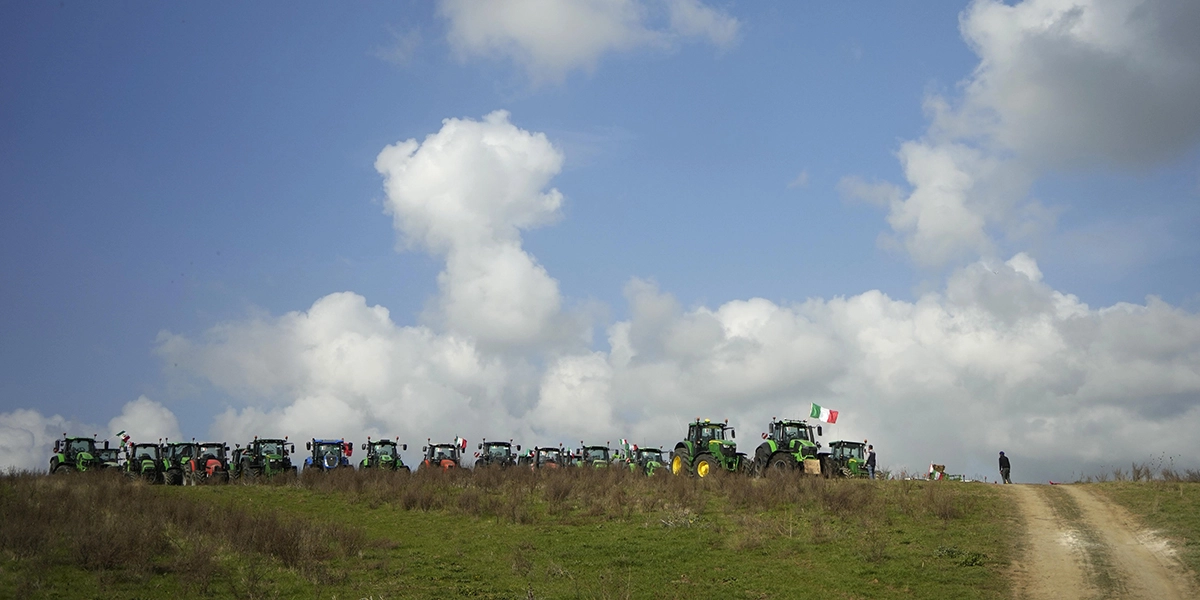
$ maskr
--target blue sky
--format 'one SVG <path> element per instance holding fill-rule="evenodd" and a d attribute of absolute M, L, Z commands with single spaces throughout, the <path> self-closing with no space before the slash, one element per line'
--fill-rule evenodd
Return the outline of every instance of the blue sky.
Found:
<path fill-rule="evenodd" d="M 1187 424 L 1200 419 L 1200 337 L 1196 333 L 1200 263 L 1200 162 L 1197 107 L 1113 94 L 1104 81 L 1140 75 L 1099 63 L 1100 77 L 1041 78 L 1019 52 L 987 48 L 988 35 L 1015 31 L 1055 49 L 1033 22 L 990 2 L 848 7 L 813 3 L 712 3 L 656 1 L 595 3 L 622 13 L 624 34 L 581 49 L 556 36 L 579 25 L 547 12 L 522 22 L 519 3 L 494 5 L 516 18 L 501 23 L 456 11 L 456 3 L 264 5 L 6 4 L 0 31 L 0 415 L 14 440 L 36 440 L 62 423 L 106 429 L 118 415 L 142 424 L 128 403 L 144 396 L 158 426 L 186 435 L 236 437 L 228 422 L 261 427 L 307 399 L 336 396 L 347 404 L 338 432 L 293 420 L 294 435 L 488 435 L 485 424 L 500 423 L 527 437 L 627 436 L 629 430 L 662 444 L 678 437 L 674 420 L 736 404 L 748 431 L 773 410 L 806 412 L 809 400 L 843 408 L 845 436 L 882 438 L 899 466 L 915 469 L 945 453 L 964 456 L 956 470 L 987 472 L 990 450 L 964 437 L 908 452 L 912 439 L 886 430 L 887 414 L 1025 414 L 1022 397 L 1053 397 L 1063 441 L 1025 439 L 1031 423 L 1013 422 L 1010 442 L 1053 451 L 1091 430 L 1073 420 L 1098 405 L 1117 412 L 1093 436 L 1110 436 L 1144 399 L 1082 390 L 1121 387 L 1086 374 L 1071 394 L 1042 381 L 953 361 L 952 389 L 893 386 L 884 374 L 912 368 L 863 360 L 881 384 L 864 390 L 848 383 L 866 372 L 806 372 L 803 352 L 775 378 L 739 393 L 735 372 L 726 391 L 695 400 L 684 357 L 645 341 L 646 373 L 625 372 L 612 338 L 613 327 L 630 322 L 638 345 L 639 309 L 665 297 L 679 307 L 652 331 L 678 329 L 732 302 L 761 298 L 838 340 L 861 340 L 880 327 L 857 324 L 856 334 L 799 307 L 878 292 L 914 308 L 931 294 L 953 305 L 952 283 L 983 267 L 998 274 L 1018 252 L 1035 263 L 1038 296 L 1073 295 L 1092 312 L 1077 319 L 1103 321 L 1102 309 L 1125 301 L 1153 313 L 1146 296 L 1160 296 L 1179 339 L 1161 340 L 1151 327 L 1146 355 L 1120 358 L 1170 368 L 1167 413 Z M 387 145 L 440 133 L 445 118 L 480 122 L 495 110 L 506 110 L 511 130 L 544 134 L 563 162 L 545 183 L 564 197 L 545 225 L 521 229 L 518 247 L 558 285 L 554 309 L 578 343 L 532 333 L 516 344 L 454 322 L 438 273 L 457 277 L 444 256 L 399 226 L 375 161 Z M 489 383 L 434 380 L 425 400 L 402 377 L 356 399 L 358 375 L 343 372 L 335 386 L 295 365 L 254 380 L 251 353 L 293 353 L 281 319 L 339 291 L 388 309 L 390 325 L 468 344 L 479 361 L 503 372 Z M 889 222 L 894 210 L 849 191 L 852 182 L 883 186 L 900 201 L 919 189 L 897 157 L 908 141 L 929 149 L 968 148 L 987 160 L 954 159 L 981 184 L 965 195 L 967 210 L 985 223 L 979 235 L 950 233 L 926 245 L 912 229 Z M 1197 24 L 1195 11 L 1171 2 L 1151 2 L 1152 24 L 1125 28 L 1134 41 L 1099 50 L 1118 55 L 1151 41 L 1162 64 L 1197 64 L 1196 47 L 1172 41 L 1171 22 Z M 1087 74 L 1088 27 L 1132 6 L 1088 4 L 1061 56 L 1068 74 Z M 1119 342 L 1073 347 L 1072 325 L 1057 323 L 1059 335 L 1026 343 L 1074 366 Z M 529 410 L 585 401 L 609 407 L 591 422 L 531 419 Z M 1019 85 L 1050 98 L 1112 98 L 1093 107 L 1016 105 Z M 1184 95 L 1197 89 L 1195 72 L 1184 69 L 1150 81 L 1167 82 L 1142 94 Z M 457 402 L 482 420 L 455 430 L 454 413 L 425 413 L 420 404 Z M 1059 3 L 1039 0 L 1015 8 L 1064 20 Z M 1128 111 L 1145 139 L 1111 126 L 1113 111 Z M 1084 124 L 1039 141 L 1040 124 L 1077 120 Z M 729 351 L 735 317 L 721 316 L 727 336 L 708 361 Z M 594 360 L 565 389 L 554 377 Z M 454 36 L 469 26 L 486 36 L 474 45 Z M 929 99 L 945 99 L 951 116 L 937 118 Z M 1106 458 L 1080 449 L 1080 470 Z M 652 281 L 655 292 L 639 297 L 630 281 Z M 670 20 L 684 11 L 707 18 L 682 25 Z M 675 392 L 656 389 L 659 377 L 678 378 Z M 412 421 L 400 426 L 386 411 L 411 411 Z M 756 337 L 772 361 L 786 352 Z M 577 39 L 601 30 L 592 14 Z M 189 351 L 172 351 L 167 339 L 187 340 Z M 259 331 L 256 345 L 231 331 Z M 543 57 L 542 39 L 561 45 Z M 935 169 L 927 189 L 944 188 Z M 904 327 L 921 339 L 922 321 Z M 970 306 L 993 306 L 973 294 Z"/>

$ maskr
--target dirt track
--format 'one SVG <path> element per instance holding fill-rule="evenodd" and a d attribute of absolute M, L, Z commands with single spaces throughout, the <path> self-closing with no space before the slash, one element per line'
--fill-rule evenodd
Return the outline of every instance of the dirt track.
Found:
<path fill-rule="evenodd" d="M 1189 600 L 1200 597 L 1200 592 L 1164 540 L 1141 526 L 1136 519 L 1121 507 L 1112 503 L 1083 486 L 1005 485 L 1023 516 L 1026 527 L 1026 541 L 1021 559 L 1014 566 L 1016 597 L 1030 600 L 1054 599 L 1130 598 L 1164 600 Z"/>

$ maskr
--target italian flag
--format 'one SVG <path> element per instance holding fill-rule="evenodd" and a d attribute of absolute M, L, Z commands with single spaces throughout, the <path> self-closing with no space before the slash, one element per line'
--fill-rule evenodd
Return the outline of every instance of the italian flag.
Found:
<path fill-rule="evenodd" d="M 810 416 L 823 422 L 832 424 L 836 422 L 838 415 L 838 411 L 831 410 L 822 407 L 813 403 L 812 406 Z"/>

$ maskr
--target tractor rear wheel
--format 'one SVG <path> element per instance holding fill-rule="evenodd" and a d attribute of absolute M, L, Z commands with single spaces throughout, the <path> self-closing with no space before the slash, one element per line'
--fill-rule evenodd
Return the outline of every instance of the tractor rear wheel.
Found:
<path fill-rule="evenodd" d="M 53 468 L 53 474 L 67 474 L 73 471 L 73 470 L 69 465 L 65 464 L 59 464 Z"/>
<path fill-rule="evenodd" d="M 768 471 L 772 473 L 778 473 L 791 472 L 796 470 L 799 465 L 793 454 L 785 453 L 777 453 L 771 457 L 768 466 Z"/>
<path fill-rule="evenodd" d="M 164 476 L 164 483 L 167 485 L 181 485 L 183 482 L 183 475 L 181 471 L 177 469 L 169 469 Z"/>
<path fill-rule="evenodd" d="M 701 478 L 710 477 L 722 468 L 713 456 L 709 454 L 701 454 L 696 458 L 694 469 L 695 475 Z"/>
<path fill-rule="evenodd" d="M 671 465 L 671 471 L 673 475 L 682 475 L 686 473 L 688 468 L 687 461 L 683 454 L 677 453 L 672 457 L 670 467 Z"/>

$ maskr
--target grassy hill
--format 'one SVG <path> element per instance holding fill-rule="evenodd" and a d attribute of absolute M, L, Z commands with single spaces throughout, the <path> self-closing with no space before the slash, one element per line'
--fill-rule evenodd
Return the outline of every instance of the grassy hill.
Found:
<path fill-rule="evenodd" d="M 572 469 L 556 472 L 502 471 L 402 474 L 345 471 L 251 485 L 160 487 L 98 474 L 63 476 L 8 475 L 0 479 L 0 590 L 13 590 L 15 597 L 447 598 L 680 598 L 714 594 L 731 598 L 996 598 L 1009 596 L 1007 569 L 1021 529 L 999 486 L 948 482 L 827 480 L 801 477 L 695 479 L 666 476 L 648 478 L 621 470 Z"/>

